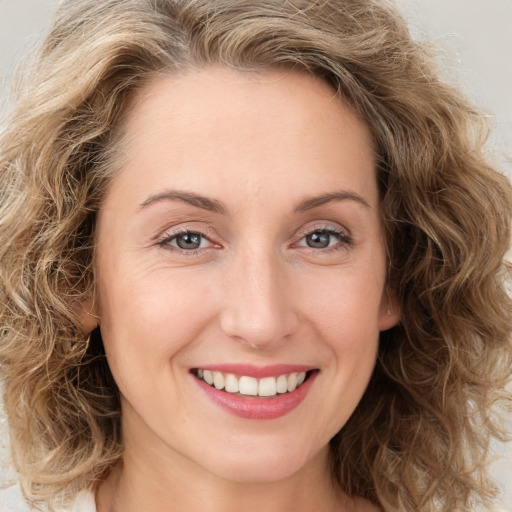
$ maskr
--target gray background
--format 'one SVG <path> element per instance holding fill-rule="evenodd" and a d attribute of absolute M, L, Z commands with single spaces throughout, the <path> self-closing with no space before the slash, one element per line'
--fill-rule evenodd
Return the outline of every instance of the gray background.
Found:
<path fill-rule="evenodd" d="M 398 0 L 410 22 L 414 35 L 420 39 L 434 39 L 442 50 L 441 57 L 447 78 L 462 88 L 472 99 L 486 110 L 495 128 L 488 147 L 508 175 L 512 175 L 512 0 Z M 0 116 L 7 111 L 8 82 L 15 65 L 27 50 L 37 42 L 39 35 L 49 26 L 53 6 L 57 3 L 53 0 L 0 0 Z M 503 493 L 499 504 L 512 512 L 512 445 L 493 446 L 497 459 L 493 467 Z M 8 466 L 8 439 L 5 422 L 0 409 L 0 481 L 15 478 Z M 9 510 L 18 503 L 18 498 L 12 497 L 0 510 Z M 512 419 L 508 423 L 512 429 Z"/>

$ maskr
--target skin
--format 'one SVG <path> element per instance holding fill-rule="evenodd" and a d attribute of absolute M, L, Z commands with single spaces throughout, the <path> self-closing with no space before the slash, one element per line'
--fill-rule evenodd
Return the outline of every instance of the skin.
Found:
<path fill-rule="evenodd" d="M 181 75 L 160 77 L 141 89 L 123 125 L 129 150 L 98 217 L 96 273 L 98 295 L 86 307 L 90 319 L 98 318 L 110 367 L 122 394 L 125 458 L 99 487 L 96 496 L 98 511 L 168 511 L 360 511 L 377 509 L 365 500 L 348 498 L 331 484 L 328 466 L 328 442 L 352 414 L 366 387 L 375 363 L 380 332 L 393 326 L 399 319 L 385 285 L 386 265 L 373 149 L 368 128 L 321 80 L 289 70 L 244 74 L 223 68 L 210 68 Z M 189 369 L 223 363 L 246 363 L 258 366 L 281 364 L 308 364 L 320 370 L 307 396 L 299 406 L 279 419 L 255 420 L 237 417 L 220 408 L 202 393 Z M 217 212 L 189 202 L 190 196 L 175 197 L 177 191 L 203 196 L 221 207 Z M 201 235 L 198 250 L 179 248 L 184 229 Z M 323 234 L 326 247 L 310 247 L 311 233 Z"/>

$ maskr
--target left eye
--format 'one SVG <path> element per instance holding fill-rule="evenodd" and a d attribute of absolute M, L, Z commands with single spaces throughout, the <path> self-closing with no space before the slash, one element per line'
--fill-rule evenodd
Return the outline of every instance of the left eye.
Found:
<path fill-rule="evenodd" d="M 309 233 L 305 236 L 299 241 L 298 245 L 318 249 L 323 249 L 331 247 L 339 243 L 344 238 L 342 234 L 338 232 L 329 230 L 320 230 Z"/>
<path fill-rule="evenodd" d="M 186 232 L 184 233 L 176 234 L 169 237 L 162 241 L 162 245 L 169 245 L 178 248 L 182 250 L 194 250 L 206 247 L 211 244 L 208 239 L 201 234 L 196 232 Z"/>

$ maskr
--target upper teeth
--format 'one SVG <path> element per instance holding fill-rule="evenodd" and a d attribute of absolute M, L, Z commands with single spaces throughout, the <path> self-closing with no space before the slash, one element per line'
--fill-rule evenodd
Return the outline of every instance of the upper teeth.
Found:
<path fill-rule="evenodd" d="M 306 376 L 306 372 L 297 372 L 289 374 L 284 374 L 277 377 L 266 377 L 259 379 L 248 376 L 237 376 L 233 374 L 199 369 L 197 373 L 198 377 L 217 389 L 232 393 L 238 393 L 251 396 L 262 396 L 267 397 L 293 391 L 304 382 Z"/>

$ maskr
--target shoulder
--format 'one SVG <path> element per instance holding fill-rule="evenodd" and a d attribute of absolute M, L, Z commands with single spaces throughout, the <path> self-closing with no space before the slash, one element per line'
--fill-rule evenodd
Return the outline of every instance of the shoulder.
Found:
<path fill-rule="evenodd" d="M 31 510 L 24 500 L 19 486 L 17 484 L 1 489 L 0 487 L 0 512 L 31 512 Z M 94 493 L 88 490 L 84 490 L 78 494 L 72 504 L 70 504 L 66 509 L 59 509 L 59 512 L 96 512 Z"/>

